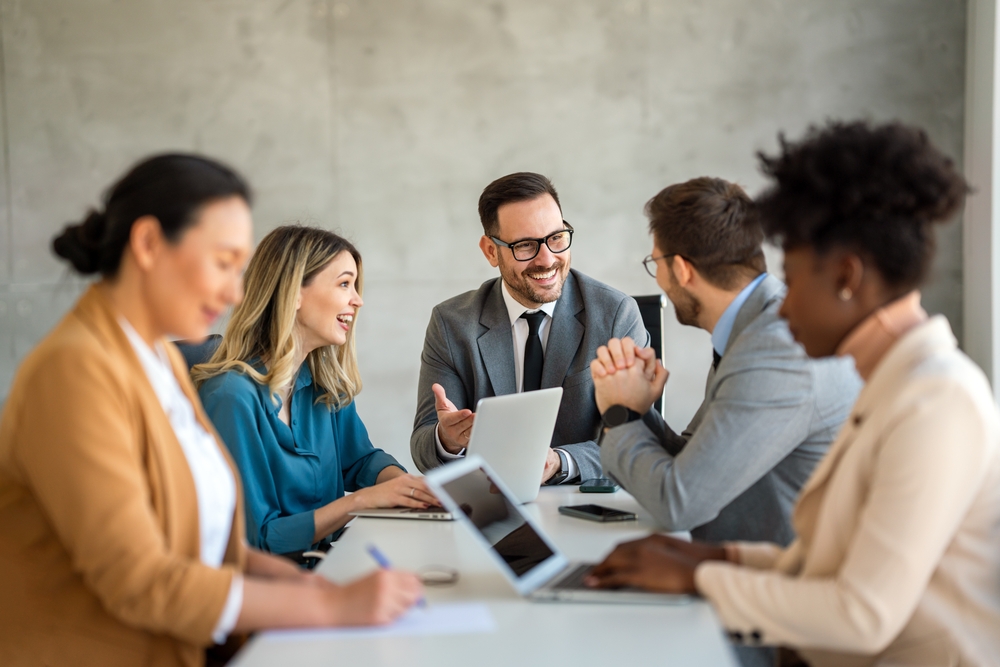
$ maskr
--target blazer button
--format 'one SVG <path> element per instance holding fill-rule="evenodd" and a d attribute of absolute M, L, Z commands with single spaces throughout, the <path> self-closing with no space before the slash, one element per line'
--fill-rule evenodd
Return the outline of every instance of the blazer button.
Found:
<path fill-rule="evenodd" d="M 742 632 L 738 631 L 734 631 L 729 633 L 730 638 L 734 641 L 742 643 L 744 640 L 744 636 Z"/>
<path fill-rule="evenodd" d="M 758 630 L 753 630 L 750 636 L 753 643 L 759 645 L 762 641 L 762 633 Z"/>
<path fill-rule="evenodd" d="M 862 423 L 863 419 L 864 418 L 860 415 L 854 415 L 853 420 L 852 419 L 853 423 L 854 426 L 858 426 Z"/>

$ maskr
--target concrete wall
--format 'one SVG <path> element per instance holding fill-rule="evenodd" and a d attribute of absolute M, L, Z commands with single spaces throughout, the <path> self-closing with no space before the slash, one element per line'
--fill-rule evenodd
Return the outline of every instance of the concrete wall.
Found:
<path fill-rule="evenodd" d="M 366 304 L 359 321 L 361 367 L 366 385 L 358 406 L 376 442 L 408 463 L 408 444 L 423 333 L 431 306 L 494 275 L 478 250 L 477 196 L 487 181 L 514 170 L 535 170 L 551 176 L 562 195 L 566 216 L 575 226 L 574 266 L 636 295 L 656 291 L 638 263 L 650 250 L 641 205 L 668 183 L 708 174 L 741 182 L 752 192 L 761 188 L 753 151 L 775 149 L 779 130 L 796 138 L 808 124 L 830 117 L 897 118 L 924 126 L 943 149 L 961 159 L 966 3 L 955 0 L 550 0 L 513 0 L 473 3 L 456 0 L 198 0 L 144 1 L 0 0 L 0 130 L 0 401 L 19 361 L 73 302 L 81 286 L 48 253 L 49 238 L 67 221 L 79 218 L 111 181 L 140 156 L 165 149 L 197 150 L 227 160 L 247 175 L 259 193 L 255 214 L 258 237 L 279 223 L 302 219 L 340 230 L 357 242 L 366 260 Z M 668 312 L 669 417 L 680 427 L 697 405 L 711 354 L 705 334 L 678 326 Z M 961 327 L 961 231 L 955 225 L 944 234 L 926 304 Z"/>

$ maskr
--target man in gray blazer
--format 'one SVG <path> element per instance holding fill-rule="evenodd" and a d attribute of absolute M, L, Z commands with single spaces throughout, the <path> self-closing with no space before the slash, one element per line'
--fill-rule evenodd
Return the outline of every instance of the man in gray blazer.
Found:
<path fill-rule="evenodd" d="M 786 545 L 794 538 L 789 516 L 799 491 L 847 418 L 861 385 L 850 359 L 810 360 L 778 314 L 785 286 L 767 273 L 761 245 L 763 237 L 750 199 L 740 187 L 719 179 L 701 178 L 666 188 L 647 204 L 654 248 L 645 265 L 673 303 L 679 321 L 711 332 L 715 360 L 708 374 L 704 400 L 684 433 L 677 434 L 649 406 L 662 393 L 667 373 L 647 350 L 637 350 L 631 341 L 613 339 L 593 363 L 597 401 L 607 426 L 601 441 L 602 465 L 668 530 L 689 530 L 698 539 L 717 542 L 736 540 L 765 541 Z"/>
<path fill-rule="evenodd" d="M 546 177 L 532 173 L 514 173 L 488 184 L 479 201 L 479 212 L 484 231 L 479 247 L 492 266 L 499 269 L 500 277 L 483 283 L 479 288 L 448 300 L 434 307 L 426 333 L 418 386 L 418 402 L 411 442 L 411 457 L 422 472 L 464 455 L 475 417 L 472 410 L 480 398 L 561 386 L 564 392 L 543 476 L 545 483 L 575 483 L 601 475 L 600 453 L 594 440 L 601 420 L 594 399 L 590 364 L 598 347 L 613 337 L 629 337 L 645 347 L 649 341 L 634 299 L 570 268 L 573 228 L 563 220 L 557 192 Z"/>

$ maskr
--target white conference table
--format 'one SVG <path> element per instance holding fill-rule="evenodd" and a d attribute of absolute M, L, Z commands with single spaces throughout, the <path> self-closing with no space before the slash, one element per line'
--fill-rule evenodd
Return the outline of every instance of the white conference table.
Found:
<path fill-rule="evenodd" d="M 277 641 L 264 636 L 253 639 L 232 664 L 237 667 L 259 667 L 275 665 L 377 665 L 419 667 L 542 665 L 610 665 L 733 666 L 737 664 L 716 616 L 709 605 L 700 599 L 682 606 L 651 606 L 530 602 L 518 596 L 486 554 L 460 524 L 449 522 L 356 518 L 317 571 L 335 582 L 346 582 L 373 570 L 376 566 L 366 549 L 369 544 L 377 545 L 395 567 L 416 571 L 431 565 L 451 567 L 461 574 L 454 586 L 426 588 L 428 604 L 463 602 L 486 602 L 497 629 L 489 633 L 415 636 L 330 638 L 318 633 Z M 576 487 L 543 487 L 537 501 L 526 506 L 569 560 L 596 562 L 620 541 L 640 537 L 657 528 L 650 516 L 624 490 L 613 494 L 580 494 Z M 638 521 L 603 524 L 560 515 L 558 505 L 592 503 L 636 512 Z"/>

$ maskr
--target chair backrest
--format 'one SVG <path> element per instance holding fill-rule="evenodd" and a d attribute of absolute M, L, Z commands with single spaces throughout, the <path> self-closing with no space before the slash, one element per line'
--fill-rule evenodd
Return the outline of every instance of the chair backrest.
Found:
<path fill-rule="evenodd" d="M 195 365 L 209 361 L 221 343 L 223 337 L 219 334 L 211 334 L 206 339 L 198 341 L 189 340 L 175 341 L 188 366 L 189 370 Z"/>
<path fill-rule="evenodd" d="M 663 315 L 666 305 L 666 297 L 662 294 L 657 295 L 637 296 L 633 297 L 638 305 L 643 323 L 650 336 L 650 345 L 656 353 L 656 357 L 662 360 L 664 341 Z M 653 406 L 662 416 L 664 408 L 664 400 L 662 394 Z"/>

